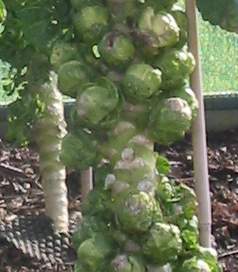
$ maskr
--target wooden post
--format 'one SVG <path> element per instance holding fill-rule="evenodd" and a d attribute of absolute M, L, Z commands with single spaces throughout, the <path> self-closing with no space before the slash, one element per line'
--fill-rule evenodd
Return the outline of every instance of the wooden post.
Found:
<path fill-rule="evenodd" d="M 211 247 L 211 208 L 210 193 L 208 173 L 207 147 L 206 138 L 205 118 L 204 109 L 204 103 L 202 89 L 202 83 L 201 66 L 199 54 L 199 39 L 198 22 L 196 4 L 196 0 L 186 0 L 186 8 L 189 24 L 189 49 L 193 54 L 196 60 L 197 65 L 195 70 L 191 78 L 191 85 L 196 95 L 199 102 L 199 110 L 197 118 L 194 122 L 192 130 L 193 146 L 194 172 L 196 194 L 197 194 L 199 205 L 198 216 L 199 220 L 200 240 L 201 245 L 205 247 Z"/>
<path fill-rule="evenodd" d="M 93 170 L 90 166 L 90 168 L 86 170 L 81 173 L 81 197 L 83 203 L 86 199 L 88 194 L 93 188 Z"/>

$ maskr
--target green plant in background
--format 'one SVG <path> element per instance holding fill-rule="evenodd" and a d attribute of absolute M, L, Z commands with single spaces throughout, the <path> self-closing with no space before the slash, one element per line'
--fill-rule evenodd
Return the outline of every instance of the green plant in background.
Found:
<path fill-rule="evenodd" d="M 238 92 L 238 34 L 228 32 L 222 29 L 218 26 L 211 25 L 209 22 L 203 21 L 200 16 L 200 31 L 201 53 L 202 66 L 203 78 L 203 84 L 205 93 Z"/>
<path fill-rule="evenodd" d="M 68 209 L 67 188 L 65 182 L 66 174 L 66 170 L 60 159 L 62 140 L 66 133 L 64 117 L 64 111 L 62 95 L 57 86 L 57 74 L 53 71 L 57 69 L 57 61 L 56 56 L 61 59 L 60 46 L 64 41 L 58 43 L 58 49 L 55 45 L 57 40 L 61 37 L 71 36 L 70 30 L 67 26 L 67 21 L 70 10 L 68 5 L 63 1 L 34 0 L 30 1 L 21 0 L 5 1 L 7 16 L 5 22 L 5 28 L 0 38 L 0 57 L 3 61 L 0 64 L 0 92 L 4 91 L 10 98 L 14 100 L 14 92 L 18 91 L 15 101 L 9 105 L 9 128 L 7 136 L 8 140 L 15 141 L 20 144 L 24 144 L 29 143 L 29 141 L 37 143 L 40 159 L 40 172 L 42 184 L 45 196 L 45 200 L 46 214 L 55 222 L 55 229 L 59 232 L 68 232 Z M 64 59 L 68 60 L 75 51 L 69 46 L 64 49 L 69 53 L 64 55 Z"/>

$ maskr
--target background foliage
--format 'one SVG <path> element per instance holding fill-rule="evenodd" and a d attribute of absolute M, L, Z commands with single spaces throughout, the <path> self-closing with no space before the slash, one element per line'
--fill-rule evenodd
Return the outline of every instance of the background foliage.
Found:
<path fill-rule="evenodd" d="M 201 54 L 203 74 L 203 79 L 204 89 L 206 93 L 221 92 L 238 92 L 238 35 L 226 31 L 217 26 L 214 26 L 209 23 L 204 21 L 200 18 L 200 32 L 201 50 Z"/>

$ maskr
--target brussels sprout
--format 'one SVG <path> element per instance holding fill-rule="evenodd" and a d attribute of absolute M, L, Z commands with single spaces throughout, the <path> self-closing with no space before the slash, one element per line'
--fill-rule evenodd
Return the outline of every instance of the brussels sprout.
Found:
<path fill-rule="evenodd" d="M 126 21 L 126 19 L 134 17 L 136 14 L 138 9 L 137 8 L 137 1 L 139 0 L 106 0 L 107 3 L 111 12 L 112 12 L 112 16 L 114 21 L 117 22 L 122 23 L 120 22 Z"/>
<path fill-rule="evenodd" d="M 61 155 L 61 161 L 68 167 L 76 169 L 86 169 L 90 166 L 94 165 L 97 161 L 97 144 L 95 140 L 88 134 L 81 131 L 80 135 L 67 134 L 63 139 Z"/>
<path fill-rule="evenodd" d="M 143 232 L 147 231 L 152 224 L 156 211 L 156 203 L 154 198 L 150 195 L 144 192 L 140 192 L 138 193 L 128 193 L 118 196 L 116 200 L 114 209 L 119 223 L 121 227 L 124 231 L 128 233 Z"/>
<path fill-rule="evenodd" d="M 186 271 L 193 272 L 212 272 L 209 266 L 206 262 L 202 260 L 197 258 L 198 257 L 194 257 L 188 260 L 187 260 L 183 263 L 181 271 L 188 272 Z"/>
<path fill-rule="evenodd" d="M 153 182 L 154 177 L 156 172 L 154 172 L 157 156 L 157 154 L 153 152 L 148 148 L 139 144 L 131 144 L 122 151 L 121 155 L 121 159 L 116 163 L 114 172 L 118 180 L 130 183 L 130 184 L 137 183 L 145 181 L 149 181 Z M 136 171 L 132 171 L 133 168 Z"/>
<path fill-rule="evenodd" d="M 85 65 L 78 61 L 73 60 L 68 62 L 67 62 L 61 66 L 60 67 L 58 73 L 58 86 L 61 91 L 64 95 L 70 96 L 74 98 L 76 98 L 78 93 L 80 93 L 84 90 L 82 90 L 83 85 L 84 85 L 89 82 L 89 79 L 87 74 L 85 70 Z"/>
<path fill-rule="evenodd" d="M 76 59 L 78 56 L 78 48 L 73 44 L 61 41 L 60 43 L 59 41 L 55 43 L 52 49 L 50 57 L 50 62 L 53 67 L 57 70 L 58 70 L 61 65 L 69 61 Z"/>
<path fill-rule="evenodd" d="M 171 14 L 175 19 L 180 29 L 180 36 L 178 44 L 176 44 L 177 49 L 178 48 L 182 48 L 187 42 L 188 38 L 188 22 L 186 13 L 182 7 L 180 5 L 176 4 L 172 7 Z"/>
<path fill-rule="evenodd" d="M 209 265 L 211 272 L 222 272 L 222 270 L 218 263 L 217 254 L 216 250 L 215 250 L 212 248 L 210 248 L 198 247 L 198 251 L 197 256 L 203 260 Z"/>
<path fill-rule="evenodd" d="M 120 159 L 121 153 L 123 149 L 131 138 L 136 135 L 137 131 L 135 126 L 131 123 L 124 121 L 120 121 L 117 125 L 108 136 L 108 140 L 101 146 L 100 145 L 100 150 L 103 155 L 106 159 L 109 159 L 112 165 L 119 159 Z"/>
<path fill-rule="evenodd" d="M 168 98 L 169 97 L 179 97 L 183 99 L 187 102 L 190 107 L 192 111 L 193 118 L 195 118 L 197 116 L 198 108 L 198 101 L 195 94 L 194 93 L 189 87 L 183 86 L 184 87 L 174 90 L 173 90 L 166 92 L 165 96 Z"/>
<path fill-rule="evenodd" d="M 161 265 L 164 265 L 171 261 L 175 260 L 182 249 L 182 241 L 180 237 L 180 231 L 178 227 L 174 225 L 172 225 L 161 223 L 156 223 L 150 228 L 148 236 L 143 245 L 143 251 L 146 256 L 148 260 L 150 260 L 154 263 Z"/>
<path fill-rule="evenodd" d="M 174 88 L 178 89 L 178 88 L 183 86 L 185 81 L 191 73 L 192 73 L 195 66 L 195 61 L 193 55 L 186 50 L 186 49 L 181 50 L 173 49 L 169 49 L 171 50 L 167 50 L 155 63 L 155 66 L 162 70 L 162 83 L 161 88 L 166 90 L 170 90 Z"/>
<path fill-rule="evenodd" d="M 82 212 L 88 216 L 92 216 L 96 218 L 97 217 L 106 222 L 112 219 L 112 206 L 113 202 L 112 198 L 111 193 L 107 190 L 101 185 L 102 188 L 97 188 L 97 190 L 90 192 L 87 198 L 83 204 L 82 207 Z"/>
<path fill-rule="evenodd" d="M 138 260 L 138 258 L 132 256 L 122 255 L 118 255 L 112 260 L 111 264 L 112 272 L 145 272 L 145 268 L 140 260 Z"/>
<path fill-rule="evenodd" d="M 109 17 L 108 10 L 102 6 L 96 5 L 92 5 L 94 6 L 87 6 L 82 8 L 74 17 L 74 24 L 76 29 L 80 36 L 86 43 L 95 44 L 98 42 L 106 31 L 109 23 Z"/>
<path fill-rule="evenodd" d="M 83 241 L 87 240 L 87 239 L 95 237 L 97 234 L 104 233 L 104 234 L 109 233 L 110 229 L 110 226 L 99 217 L 90 215 L 88 216 L 85 214 L 84 213 L 82 222 L 79 225 L 78 230 L 74 233 L 73 238 L 73 244 L 75 248 L 77 248 L 81 245 Z"/>
<path fill-rule="evenodd" d="M 110 32 L 105 36 L 99 44 L 98 50 L 103 60 L 108 64 L 117 68 L 123 67 L 126 64 L 132 60 L 134 56 L 135 50 L 134 46 L 131 40 L 127 37 L 121 34 L 114 32 Z"/>
<path fill-rule="evenodd" d="M 192 112 L 186 101 L 180 98 L 169 98 L 161 102 L 158 106 L 153 108 L 150 118 L 150 134 L 152 138 L 160 144 L 169 145 L 178 140 L 184 137 L 185 133 L 190 129 L 192 118 Z"/>
<path fill-rule="evenodd" d="M 123 80 L 123 86 L 125 95 L 129 98 L 130 98 L 132 103 L 134 102 L 141 101 L 143 102 L 144 100 L 150 98 L 154 93 L 158 92 L 160 87 L 161 81 L 161 73 L 159 69 L 155 69 L 151 66 L 146 64 L 134 64 L 130 66 L 126 72 L 125 78 Z"/>
<path fill-rule="evenodd" d="M 114 83 L 106 79 L 102 79 L 97 82 L 86 87 L 82 93 L 78 95 L 77 100 L 77 112 L 79 117 L 83 120 L 90 125 L 99 125 L 100 121 L 101 121 L 108 115 L 115 110 L 118 105 L 119 101 L 119 96 L 118 91 Z"/>
<path fill-rule="evenodd" d="M 112 246 L 110 242 L 107 238 L 101 234 L 97 234 L 95 237 L 85 240 L 80 246 L 77 251 L 77 254 L 79 259 L 82 264 L 86 268 L 90 271 L 95 272 L 99 271 L 105 261 L 105 257 L 106 259 L 112 252 Z"/>
<path fill-rule="evenodd" d="M 164 12 L 155 13 L 154 9 L 150 7 L 146 8 L 141 17 L 138 24 L 139 30 L 143 33 L 149 37 L 147 38 L 153 42 L 147 45 L 149 48 L 151 45 L 151 50 L 156 54 L 159 48 L 168 47 L 174 46 L 179 40 L 179 36 L 180 32 L 179 28 L 175 20 L 171 14 Z"/>

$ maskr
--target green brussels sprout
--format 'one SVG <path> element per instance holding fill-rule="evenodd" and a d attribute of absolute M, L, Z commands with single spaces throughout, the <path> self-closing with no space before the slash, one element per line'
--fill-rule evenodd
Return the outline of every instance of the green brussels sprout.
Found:
<path fill-rule="evenodd" d="M 105 261 L 105 257 L 106 259 L 112 252 L 112 245 L 108 238 L 101 234 L 98 234 L 93 237 L 84 241 L 80 246 L 77 251 L 77 254 L 79 259 L 83 266 L 90 271 L 95 272 L 99 271 Z"/>
<path fill-rule="evenodd" d="M 50 58 L 50 62 L 53 67 L 57 70 L 58 70 L 61 65 L 69 61 L 76 59 L 78 56 L 78 48 L 73 44 L 61 41 L 62 42 L 57 41 L 54 45 L 51 52 Z"/>
<path fill-rule="evenodd" d="M 122 67 L 133 59 L 135 51 L 134 45 L 130 39 L 130 38 L 126 37 L 125 35 L 114 32 L 109 32 L 111 33 L 106 34 L 100 43 L 98 49 L 101 56 L 104 61 L 108 64 L 117 68 Z"/>
<path fill-rule="evenodd" d="M 78 95 L 77 100 L 77 113 L 79 117 L 86 123 L 93 126 L 96 125 L 100 125 L 98 124 L 118 107 L 119 101 L 119 96 L 117 88 L 109 79 L 104 78 L 86 87 L 82 93 Z"/>
<path fill-rule="evenodd" d="M 128 233 L 143 232 L 147 231 L 152 224 L 156 211 L 156 203 L 154 198 L 150 195 L 144 192 L 139 192 L 137 193 L 126 193 L 117 197 L 115 201 L 115 206 L 114 208 L 116 216 L 118 220 L 119 224 L 124 231 Z"/>
<path fill-rule="evenodd" d="M 142 262 L 137 258 L 132 256 L 122 255 L 118 255 L 112 260 L 111 265 L 112 272 L 145 272 L 145 267 L 144 267 Z"/>
<path fill-rule="evenodd" d="M 104 221 L 100 217 L 96 216 L 88 215 L 85 214 L 84 213 L 82 222 L 80 223 L 78 228 L 76 232 L 74 233 L 72 241 L 75 248 L 77 248 L 81 245 L 83 241 L 87 240 L 87 239 L 95 237 L 95 235 L 102 233 L 104 233 L 105 234 L 110 232 L 110 226 Z"/>
<path fill-rule="evenodd" d="M 90 166 L 92 166 L 96 164 L 97 160 L 97 143 L 88 133 L 82 132 L 78 135 L 68 134 L 63 138 L 61 156 L 60 155 L 61 160 L 65 165 L 65 166 L 76 169 L 86 169 Z"/>
<path fill-rule="evenodd" d="M 211 270 L 211 272 L 222 272 L 222 270 L 218 262 L 217 253 L 215 249 L 211 248 L 207 248 L 201 247 L 199 245 L 197 256 L 206 262 L 209 266 Z"/>
<path fill-rule="evenodd" d="M 95 44 L 99 41 L 106 31 L 108 27 L 109 21 L 109 14 L 107 9 L 102 6 L 96 5 L 92 5 L 94 6 L 87 6 L 82 8 L 74 17 L 74 24 L 76 29 L 80 36 L 86 43 Z"/>
<path fill-rule="evenodd" d="M 112 14 L 113 20 L 116 22 L 122 22 L 127 20 L 125 19 L 131 18 L 135 16 L 138 10 L 137 7 L 137 0 L 106 0 L 108 6 Z"/>
<path fill-rule="evenodd" d="M 170 90 L 174 88 L 178 88 L 184 86 L 184 82 L 193 71 L 195 66 L 195 60 L 192 54 L 190 53 L 184 48 L 183 50 L 172 49 L 168 50 L 155 62 L 155 66 L 162 70 L 162 83 L 161 88 L 166 90 Z"/>
<path fill-rule="evenodd" d="M 114 163 L 120 159 L 121 153 L 122 151 L 125 147 L 129 140 L 135 136 L 137 132 L 136 127 L 132 124 L 128 122 L 124 121 L 120 121 L 116 127 L 111 131 L 108 136 L 108 140 L 102 145 L 100 147 L 100 151 L 106 159 L 110 160 L 111 164 L 114 165 Z"/>
<path fill-rule="evenodd" d="M 151 66 L 146 64 L 132 64 L 128 69 L 123 80 L 123 87 L 125 95 L 130 99 L 131 99 L 132 104 L 134 102 L 139 102 L 149 98 L 155 93 L 159 91 L 160 86 L 161 82 L 161 73 L 159 69 L 155 69 Z"/>
<path fill-rule="evenodd" d="M 172 6 L 171 14 L 175 19 L 180 29 L 180 36 L 179 41 L 176 45 L 177 48 L 182 48 L 186 43 L 187 45 L 188 35 L 188 23 L 187 16 L 185 11 L 180 5 L 176 4 Z"/>
<path fill-rule="evenodd" d="M 101 188 L 97 188 L 97 190 L 90 192 L 87 198 L 83 204 L 82 207 L 82 211 L 84 215 L 96 217 L 103 219 L 106 222 L 110 220 L 112 217 L 112 207 L 111 209 L 113 202 L 112 197 L 110 192 L 103 187 Z"/>
<path fill-rule="evenodd" d="M 180 231 L 178 227 L 174 225 L 172 225 L 161 223 L 156 223 L 150 228 L 148 236 L 143 245 L 143 251 L 148 260 L 152 262 L 160 265 L 164 265 L 171 261 L 175 261 L 182 248 L 182 241 L 180 237 Z"/>
<path fill-rule="evenodd" d="M 186 271 L 193 272 L 212 272 L 207 263 L 201 259 L 196 258 L 198 257 L 194 257 L 188 260 L 187 260 L 183 263 L 181 271 L 188 272 Z"/>
<path fill-rule="evenodd" d="M 61 65 L 58 71 L 58 86 L 60 90 L 63 94 L 71 97 L 76 98 L 78 93 L 80 93 L 84 90 L 82 90 L 83 85 L 84 85 L 89 82 L 89 79 L 86 71 L 85 70 L 85 65 L 78 61 L 74 60 L 72 60 Z"/>
<path fill-rule="evenodd" d="M 150 40 L 146 47 L 151 47 L 151 51 L 155 54 L 159 53 L 158 52 L 159 48 L 168 47 L 174 46 L 179 40 L 179 36 L 180 32 L 179 28 L 175 20 L 171 14 L 164 12 L 155 13 L 154 9 L 150 7 L 147 7 L 139 20 L 138 26 L 140 31 L 146 35 L 148 40 Z"/>
<path fill-rule="evenodd" d="M 170 97 L 179 97 L 183 99 L 187 102 L 190 107 L 192 111 L 193 119 L 197 116 L 198 108 L 198 101 L 195 94 L 194 93 L 189 87 L 183 86 L 184 87 L 175 90 L 167 91 L 165 95 L 167 98 Z"/>
<path fill-rule="evenodd" d="M 151 113 L 150 120 L 150 134 L 153 140 L 154 140 L 160 144 L 165 145 L 169 145 L 179 140 L 184 137 L 185 133 L 190 129 L 192 120 L 192 113 L 191 109 L 186 101 L 180 98 L 169 98 L 161 102 L 158 106 L 153 108 Z"/>

